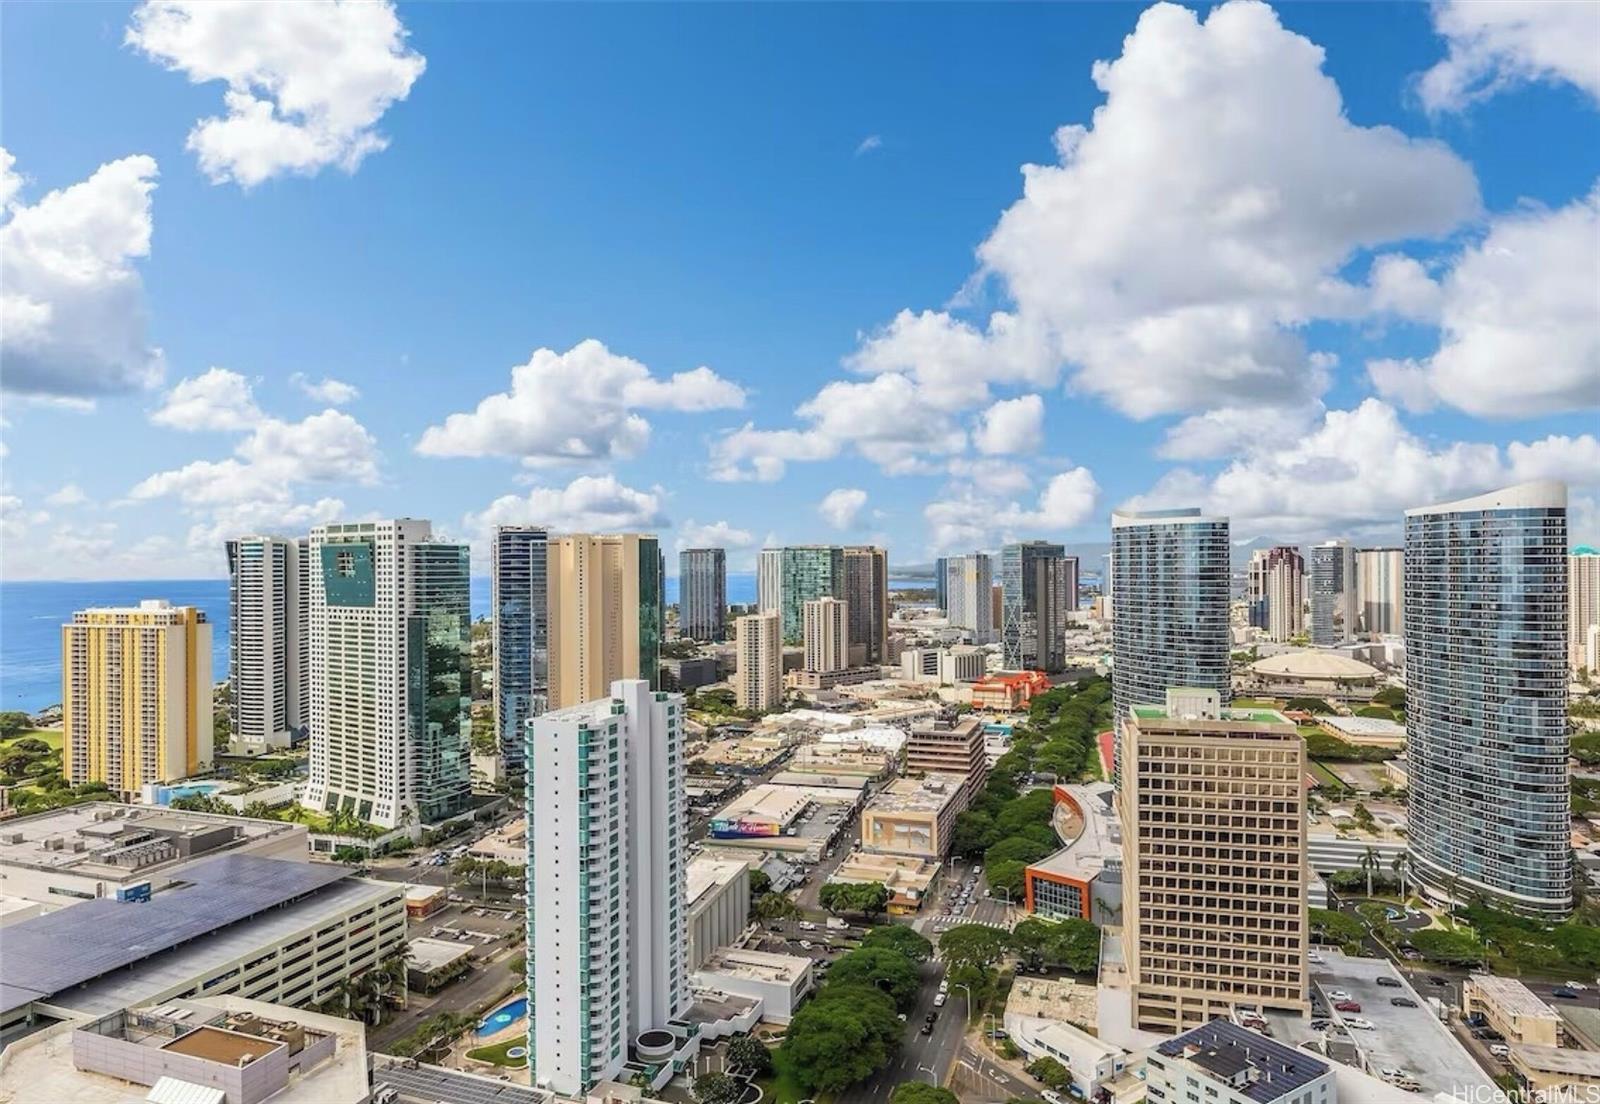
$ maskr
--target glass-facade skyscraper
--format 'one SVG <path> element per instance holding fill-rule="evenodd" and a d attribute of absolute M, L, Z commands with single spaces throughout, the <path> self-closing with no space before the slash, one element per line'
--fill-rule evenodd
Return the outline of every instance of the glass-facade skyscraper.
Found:
<path fill-rule="evenodd" d="M 727 636 L 726 556 L 723 548 L 694 548 L 679 552 L 679 632 L 681 636 L 695 641 L 722 642 Z"/>
<path fill-rule="evenodd" d="M 418 816 L 423 824 L 437 821 L 466 809 L 470 799 L 470 720 L 471 686 L 470 551 L 466 544 L 427 542 L 413 546 L 413 612 L 408 621 L 408 657 L 414 689 L 408 698 L 408 711 L 413 728 L 412 780 Z"/>
<path fill-rule="evenodd" d="M 1066 556 L 1063 545 L 1037 540 L 1004 545 L 1001 554 L 1003 664 L 1005 669 L 1059 671 L 1064 665 L 1064 629 L 1067 613 L 1077 606 L 1078 558 Z"/>
<path fill-rule="evenodd" d="M 1312 548 L 1309 569 L 1311 615 L 1310 622 L 1311 643 L 1318 646 L 1334 646 L 1355 636 L 1358 621 L 1357 606 L 1358 590 L 1356 552 L 1347 540 L 1331 540 Z"/>
<path fill-rule="evenodd" d="M 1461 501 L 1407 511 L 1405 526 L 1406 727 L 1409 768 L 1408 853 L 1413 876 L 1435 896 L 1461 901 L 1483 894 L 1499 905 L 1526 913 L 1557 915 L 1568 913 L 1572 902 L 1568 782 L 1566 606 L 1568 581 L 1566 488 L 1558 482 L 1527 483 Z"/>
<path fill-rule="evenodd" d="M 803 638 L 803 610 L 806 602 L 824 597 L 846 598 L 845 563 L 844 550 L 837 546 L 797 546 L 782 548 L 781 589 L 780 595 L 784 643 L 799 644 Z"/>
<path fill-rule="evenodd" d="M 1230 534 L 1228 518 L 1203 516 L 1197 508 L 1118 513 L 1112 515 L 1113 643 L 1113 694 L 1118 765 L 1121 757 L 1120 737 L 1131 706 L 1164 703 L 1169 688 L 1215 689 L 1224 705 L 1231 699 L 1230 652 Z"/>
<path fill-rule="evenodd" d="M 515 778 L 523 772 L 524 722 L 542 710 L 548 687 L 548 628 L 546 596 L 548 530 L 542 526 L 496 526 L 491 552 L 491 606 L 493 613 L 493 697 L 495 729 L 501 756 L 508 777 Z"/>

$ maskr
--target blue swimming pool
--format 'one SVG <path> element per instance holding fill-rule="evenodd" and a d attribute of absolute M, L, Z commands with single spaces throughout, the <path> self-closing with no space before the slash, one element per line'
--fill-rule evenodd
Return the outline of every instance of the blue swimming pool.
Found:
<path fill-rule="evenodd" d="M 476 1031 L 477 1036 L 488 1036 L 505 1029 L 519 1019 L 525 1018 L 527 1010 L 527 997 L 521 997 L 503 1006 L 492 1013 L 480 1024 Z"/>
<path fill-rule="evenodd" d="M 173 799 L 190 797 L 199 795 L 210 796 L 221 790 L 228 788 L 229 783 L 217 781 L 205 781 L 172 786 L 160 786 L 156 792 L 156 800 L 158 804 L 169 805 Z"/>

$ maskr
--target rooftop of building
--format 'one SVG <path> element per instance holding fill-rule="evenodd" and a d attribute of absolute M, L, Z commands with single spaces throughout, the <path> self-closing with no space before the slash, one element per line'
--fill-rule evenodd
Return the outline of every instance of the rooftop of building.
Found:
<path fill-rule="evenodd" d="M 734 976 L 746 980 L 791 984 L 803 976 L 811 968 L 812 960 L 807 957 L 728 947 L 723 947 L 715 950 L 700 968 L 700 972 L 710 972 Z"/>
<path fill-rule="evenodd" d="M 1519 1017 L 1559 1020 L 1559 1013 L 1519 979 L 1486 974 L 1471 974 L 1467 980 L 1473 989 L 1495 1004 L 1500 1011 Z"/>
<path fill-rule="evenodd" d="M 1049 857 L 1029 866 L 1031 870 L 1089 881 L 1103 872 L 1108 863 L 1121 861 L 1120 831 L 1115 813 L 1114 787 L 1105 781 L 1056 787 L 1057 799 L 1052 817 L 1054 829 L 1065 845 Z"/>
<path fill-rule="evenodd" d="M 749 870 L 751 864 L 745 860 L 703 855 L 695 856 L 687 865 L 685 897 L 692 911 L 702 897 L 734 881 L 744 872 Z"/>
<path fill-rule="evenodd" d="M 919 897 L 928 891 L 941 868 L 941 864 L 934 860 L 915 856 L 892 855 L 856 850 L 850 853 L 836 868 L 828 881 L 840 883 L 881 883 L 892 892 L 911 897 Z"/>
<path fill-rule="evenodd" d="M 1306 1085 L 1329 1072 L 1329 1064 L 1303 1051 L 1280 1044 L 1265 1036 L 1222 1019 L 1217 1019 L 1159 1044 L 1156 1049 L 1159 1054 L 1192 1062 L 1219 1080 L 1230 1082 L 1240 1095 L 1259 1104 L 1270 1104 L 1291 1097 Z"/>
<path fill-rule="evenodd" d="M 471 953 L 472 945 L 458 942 L 427 937 L 413 937 L 406 944 L 408 953 L 407 958 L 408 965 L 426 974 L 443 968 Z"/>
<path fill-rule="evenodd" d="M 1259 708 L 1223 708 L 1217 720 L 1172 714 L 1166 705 L 1146 704 L 1136 704 L 1129 707 L 1134 718 L 1140 721 L 1160 722 L 1162 727 L 1201 729 L 1219 724 L 1246 724 L 1292 726 L 1291 722 L 1281 713 L 1275 710 Z"/>
<path fill-rule="evenodd" d="M 835 773 L 813 770 L 787 770 L 774 773 L 770 780 L 772 784 L 784 786 L 821 787 L 859 793 L 866 788 L 873 774 L 862 771 Z M 880 768 L 880 774 L 886 768 Z"/>
<path fill-rule="evenodd" d="M 234 837 L 209 850 L 223 850 L 270 837 L 307 832 L 301 825 L 211 813 L 193 813 L 156 806 L 138 806 L 107 802 L 91 802 L 9 819 L 0 824 L 0 866 L 13 865 L 52 870 L 69 870 L 94 878 L 115 881 L 139 880 L 180 862 L 193 861 L 194 853 L 151 861 L 149 843 L 159 844 L 161 837 L 192 840 L 220 828 L 232 828 Z"/>
<path fill-rule="evenodd" d="M 184 878 L 143 901 L 93 900 L 13 924 L 5 930 L 5 954 L 0 957 L 0 1011 L 9 1011 L 36 1001 L 60 1004 L 78 1011 L 97 1015 L 136 1004 L 170 986 L 315 922 L 319 916 L 364 901 L 402 893 L 399 885 L 354 879 L 346 867 L 229 854 L 201 861 L 184 872 Z"/>
<path fill-rule="evenodd" d="M 394 1089 L 399 1095 L 396 1104 L 553 1104 L 558 1099 L 550 1092 L 489 1077 L 431 1065 L 383 1054 L 375 1054 L 373 1058 L 371 1080 L 374 1099 L 385 1089 Z"/>
<path fill-rule="evenodd" d="M 1318 723 L 1342 733 L 1357 737 L 1372 738 L 1381 738 L 1404 737 L 1406 730 L 1404 725 L 1388 719 L 1368 717 L 1319 716 L 1316 719 Z"/>
<path fill-rule="evenodd" d="M 960 795 L 966 783 L 966 775 L 931 773 L 916 778 L 910 777 L 897 778 L 872 798 L 868 806 L 868 812 L 878 814 L 937 813 Z"/>
<path fill-rule="evenodd" d="M 1529 1044 L 1512 1044 L 1510 1048 L 1513 1059 L 1519 1064 L 1539 1072 L 1578 1076 L 1587 1078 L 1600 1079 L 1600 1052 L 1572 1048 Z"/>
<path fill-rule="evenodd" d="M 1096 986 L 1067 979 L 1050 979 L 1018 975 L 1005 1004 L 1005 1015 L 1052 1020 L 1091 1027 L 1097 1023 L 1098 999 Z"/>
<path fill-rule="evenodd" d="M 1361 661 L 1332 651 L 1316 649 L 1302 649 L 1264 657 L 1251 664 L 1251 672 L 1274 678 L 1310 681 L 1350 680 L 1376 680 L 1380 673 L 1375 667 Z"/>
<path fill-rule="evenodd" d="M 984 723 L 981 717 L 966 715 L 951 719 L 942 717 L 914 724 L 909 732 L 913 743 L 925 740 L 960 740 L 971 739 L 976 731 L 980 731 Z"/>

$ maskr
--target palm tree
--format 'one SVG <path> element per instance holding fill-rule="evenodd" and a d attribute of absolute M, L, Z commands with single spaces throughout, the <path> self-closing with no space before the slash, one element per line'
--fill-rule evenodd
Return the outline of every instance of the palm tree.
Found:
<path fill-rule="evenodd" d="M 1391 869 L 1400 882 L 1402 907 L 1408 899 L 1408 891 L 1406 879 L 1406 865 L 1404 852 L 1397 852 L 1391 862 Z"/>

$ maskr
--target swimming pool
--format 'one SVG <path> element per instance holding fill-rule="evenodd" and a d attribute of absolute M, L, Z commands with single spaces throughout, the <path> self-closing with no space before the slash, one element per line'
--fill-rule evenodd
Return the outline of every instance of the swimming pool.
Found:
<path fill-rule="evenodd" d="M 204 781 L 172 786 L 163 786 L 158 788 L 156 794 L 156 803 L 168 806 L 173 799 L 197 796 L 210 796 L 229 787 L 229 783 L 218 781 Z"/>
<path fill-rule="evenodd" d="M 487 1036 L 505 1029 L 516 1021 L 525 1017 L 527 1010 L 527 997 L 521 997 L 503 1006 L 488 1016 L 479 1026 L 476 1031 L 477 1036 Z"/>

